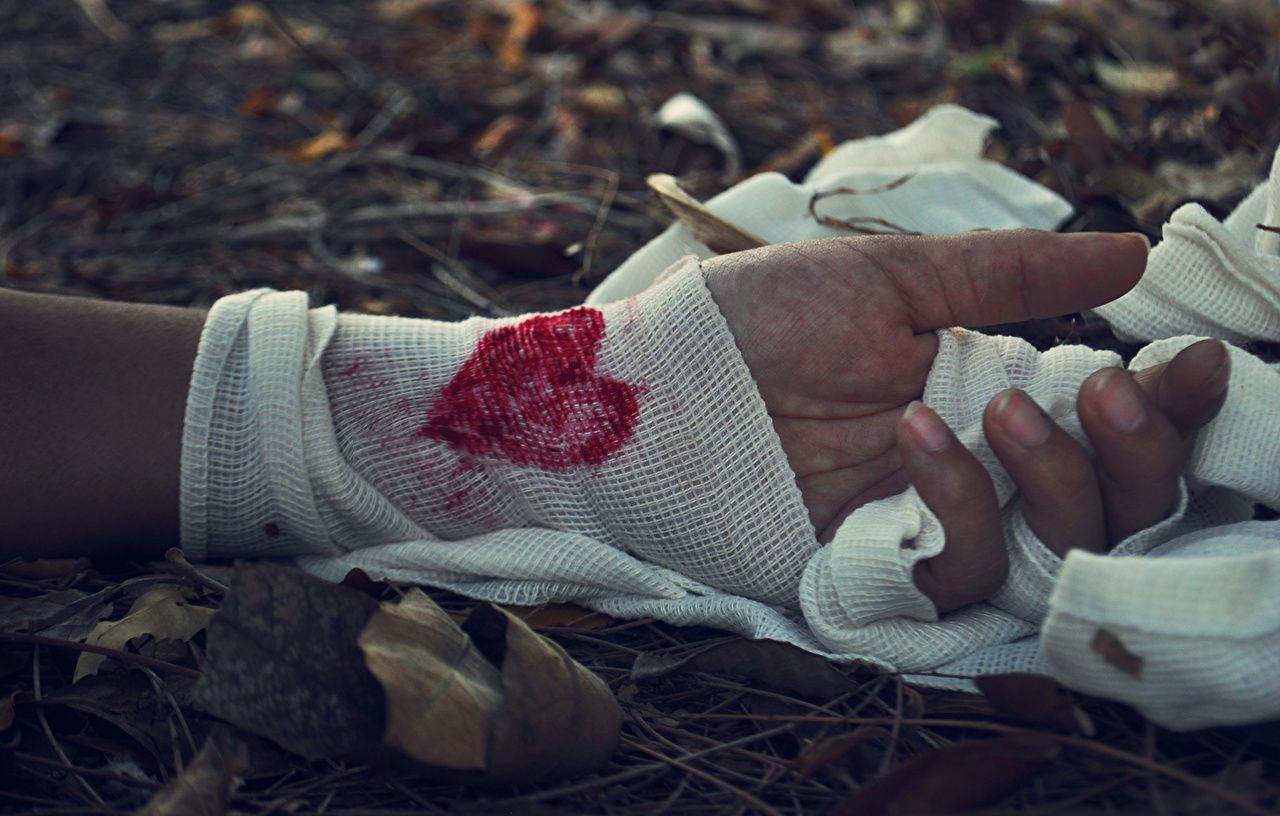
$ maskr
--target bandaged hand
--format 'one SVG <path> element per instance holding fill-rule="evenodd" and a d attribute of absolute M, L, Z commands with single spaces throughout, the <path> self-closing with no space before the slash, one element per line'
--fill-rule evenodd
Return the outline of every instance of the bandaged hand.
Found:
<path fill-rule="evenodd" d="M 826 542 L 852 510 L 916 484 L 926 501 L 937 502 L 947 535 L 946 551 L 916 567 L 917 587 L 944 612 L 987 597 L 1002 584 L 1008 565 L 990 481 L 980 465 L 956 442 L 929 457 L 898 426 L 909 404 L 921 398 L 939 344 L 934 329 L 957 325 L 981 326 L 1067 313 L 1116 297 L 1137 282 L 1145 262 L 1146 242 L 1133 235 L 1062 235 L 1019 231 L 924 238 L 885 237 L 799 242 L 704 261 L 708 287 L 728 321 L 767 408 L 820 539 Z M 1170 370 L 1170 378 L 1154 372 L 1140 378 L 1171 414 L 1143 427 L 1141 452 L 1162 457 L 1120 461 L 1133 445 L 1110 447 L 1104 460 L 1122 477 L 1116 482 L 1105 468 L 1097 472 L 1107 486 L 1107 527 L 1117 537 L 1158 520 L 1168 505 L 1185 449 L 1172 425 L 1175 419 L 1188 434 L 1213 415 L 1208 406 L 1189 406 L 1184 381 L 1201 375 L 1201 350 Z M 1016 478 L 1043 504 L 1072 508 L 1076 486 L 1053 484 L 1060 475 L 1095 476 L 1084 452 L 1059 431 L 1048 443 L 1049 458 L 1039 450 L 1018 457 L 1007 433 L 998 451 Z M 1101 548 L 1101 510 L 1053 532 L 1054 540 Z M 1087 429 L 1102 436 L 1101 408 L 1113 402 L 1092 397 L 1093 385 L 1105 381 L 1108 396 L 1125 384 L 1104 373 L 1082 390 Z M 989 418 L 1022 416 L 1029 399 L 1010 395 L 1003 411 L 989 411 Z M 1135 490 L 1143 495 L 1136 506 L 1124 493 Z M 1155 472 L 1160 490 L 1141 477 Z M 933 413 L 925 409 L 914 418 L 920 424 Z"/>

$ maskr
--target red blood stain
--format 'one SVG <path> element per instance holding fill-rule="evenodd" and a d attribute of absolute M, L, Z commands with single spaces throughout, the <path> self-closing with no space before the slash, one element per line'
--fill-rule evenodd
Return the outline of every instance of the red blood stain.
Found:
<path fill-rule="evenodd" d="M 500 457 L 515 463 L 556 472 L 583 465 L 599 465 L 624 446 L 633 434 L 638 417 L 638 397 L 644 389 L 595 372 L 596 358 L 605 333 L 604 317 L 598 310 L 582 307 L 558 315 L 533 317 L 517 325 L 494 329 L 483 336 L 473 354 L 430 409 L 427 421 L 415 434 L 444 442 L 456 450 L 474 455 Z"/>

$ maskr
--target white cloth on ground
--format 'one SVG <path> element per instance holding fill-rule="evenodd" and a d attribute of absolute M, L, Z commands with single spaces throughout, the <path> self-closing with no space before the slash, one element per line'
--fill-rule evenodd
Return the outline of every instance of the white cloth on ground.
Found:
<path fill-rule="evenodd" d="M 603 318 L 603 338 L 590 357 L 598 376 L 635 387 L 639 411 L 631 436 L 612 458 L 575 471 L 555 472 L 487 455 L 463 456 L 440 435 L 423 434 L 425 417 L 485 335 L 515 322 L 470 320 L 460 324 L 337 315 L 330 309 L 309 310 L 301 293 L 248 293 L 219 301 L 209 317 L 193 377 L 183 455 L 183 537 L 193 555 L 294 555 L 309 570 L 337 579 L 353 566 L 401 580 L 423 581 L 503 603 L 573 600 L 611 614 L 712 625 L 751 636 L 782 640 L 834 657 L 908 670 L 932 669 L 954 660 L 1009 670 L 1044 670 L 1045 661 L 1029 636 L 1044 619 L 1048 662 L 1065 681 L 1087 690 L 1097 671 L 1082 679 L 1060 667 L 1080 664 L 1084 630 L 1123 622 L 1067 579 L 1089 571 L 1049 555 L 1020 520 L 1010 482 L 981 440 L 977 417 L 990 396 L 1011 384 L 1025 389 L 1079 437 L 1071 406 L 1080 381 L 1115 357 L 1075 346 L 1041 355 L 1020 341 L 961 331 L 944 331 L 925 397 L 989 466 L 1000 492 L 1015 570 L 997 598 L 941 618 L 910 582 L 911 566 L 943 547 L 939 524 L 911 491 L 855 511 L 828 546 L 819 548 L 763 405 L 694 263 L 649 289 L 666 264 L 688 251 L 709 254 L 677 225 L 636 255 L 588 299 Z M 710 203 L 722 215 L 774 241 L 837 234 L 806 214 L 812 193 L 842 186 L 869 189 L 913 170 L 912 182 L 882 194 L 828 199 L 840 219 L 873 214 L 922 233 L 1057 223 L 1070 209 L 1053 194 L 977 156 L 991 121 L 948 106 L 896 134 L 844 147 L 813 171 L 805 186 L 771 175 L 749 180 Z M 1172 518 L 1122 544 L 1103 565 L 1148 562 L 1116 556 L 1148 552 L 1189 531 L 1249 518 L 1252 499 L 1278 505 L 1280 375 L 1234 349 L 1235 366 L 1228 408 L 1198 445 L 1185 500 Z M 1260 711 L 1208 706 L 1186 716 L 1177 696 L 1198 693 L 1151 663 L 1146 678 L 1164 682 L 1147 712 L 1174 727 L 1256 718 Z M 1098 692 L 1145 705 L 1128 685 L 1111 683 Z M 1191 635 L 1221 642 L 1223 629 L 1205 625 Z M 1149 354 L 1171 354 L 1185 339 L 1158 345 Z M 1263 619 L 1250 638 L 1280 630 Z M 1130 616 L 1120 637 L 1144 630 Z M 1199 607 L 1212 607 L 1212 594 L 1204 591 Z"/>

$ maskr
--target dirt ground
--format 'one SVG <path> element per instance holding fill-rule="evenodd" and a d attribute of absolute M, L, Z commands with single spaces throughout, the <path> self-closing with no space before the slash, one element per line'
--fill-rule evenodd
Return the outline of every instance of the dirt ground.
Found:
<path fill-rule="evenodd" d="M 1061 193 L 1077 210 L 1063 230 L 1143 231 L 1154 238 L 1171 211 L 1193 199 L 1223 215 L 1263 177 L 1280 137 L 1280 12 L 1271 0 L 1065 0 L 1059 4 L 996 0 L 796 0 L 676 0 L 662 5 L 580 0 L 407 0 L 219 3 L 200 0 L 0 0 L 0 286 L 198 307 L 255 285 L 299 290 L 348 310 L 447 319 L 568 307 L 673 219 L 646 188 L 649 173 L 670 173 L 702 200 L 751 174 L 773 169 L 797 179 L 835 143 L 905 125 L 935 104 L 953 101 L 1001 121 L 987 155 Z M 256 738 L 228 808 L 237 813 L 938 813 L 1271 813 L 1280 808 L 1279 734 L 1273 725 L 1173 735 L 1123 707 L 1019 679 L 980 698 L 912 689 L 895 676 L 826 667 L 750 647 L 713 663 L 636 671 L 641 654 L 677 658 L 719 642 L 721 634 L 550 608 L 520 612 L 608 682 L 624 707 L 623 745 L 603 771 L 580 779 L 488 791 L 353 763 L 304 761 Z M 11 620 L 7 642 L 0 605 L 0 811 L 108 814 L 134 812 L 186 766 L 215 723 L 189 700 L 203 638 L 132 643 L 142 662 L 112 658 L 98 676 L 73 685 L 75 627 L 40 645 Z M 105 613 L 123 613 L 151 579 L 180 580 L 191 604 L 217 609 L 223 595 L 172 564 L 109 564 L 80 561 L 0 565 L 0 602 L 111 597 Z M 721 117 L 740 149 L 735 157 L 656 124 L 655 111 L 679 91 L 699 96 Z M 1067 319 L 1011 327 L 1040 345 L 1078 338 L 1114 345 L 1105 328 Z M 434 592 L 446 609 L 465 614 L 475 603 Z M 784 667 L 830 680 L 815 687 Z"/>

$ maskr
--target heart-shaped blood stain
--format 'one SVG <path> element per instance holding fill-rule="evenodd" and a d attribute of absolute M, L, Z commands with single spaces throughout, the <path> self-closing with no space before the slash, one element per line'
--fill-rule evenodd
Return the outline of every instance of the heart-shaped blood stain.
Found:
<path fill-rule="evenodd" d="M 638 397 L 645 389 L 595 373 L 597 354 L 605 334 L 605 319 L 598 310 L 582 307 L 556 315 L 534 317 L 516 325 L 493 330 L 482 336 L 475 351 L 437 400 L 417 435 L 441 441 L 458 451 L 478 456 L 492 456 L 550 471 L 563 471 L 580 465 L 599 465 L 622 448 L 632 435 L 638 418 Z"/>

